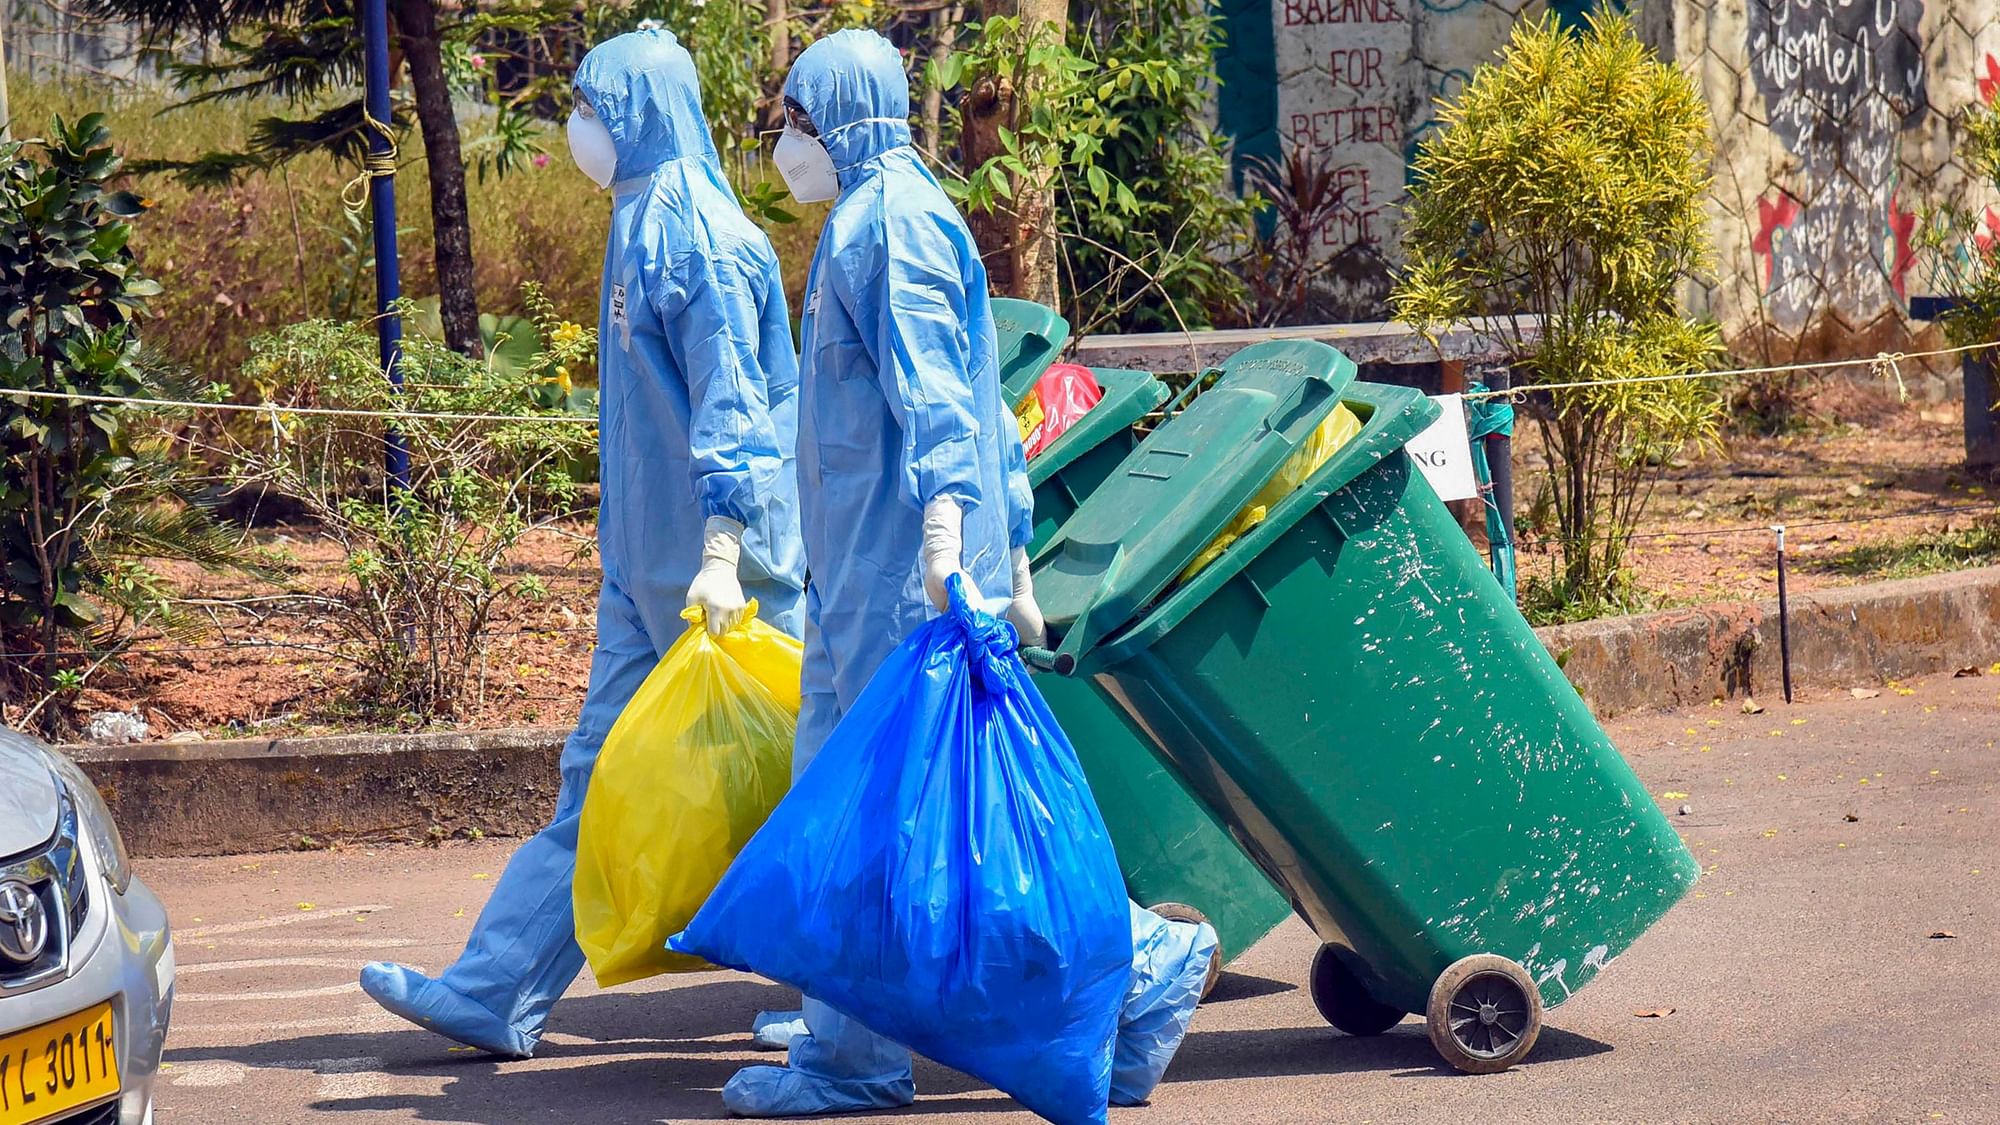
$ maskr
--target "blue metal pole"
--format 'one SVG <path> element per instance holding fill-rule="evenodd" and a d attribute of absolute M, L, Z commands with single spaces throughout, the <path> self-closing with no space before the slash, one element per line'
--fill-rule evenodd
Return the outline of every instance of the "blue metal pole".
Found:
<path fill-rule="evenodd" d="M 384 127 L 366 126 L 370 164 L 383 172 L 369 178 L 373 243 L 377 278 L 378 344 L 380 361 L 389 381 L 400 392 L 403 380 L 400 364 L 401 322 L 391 309 L 401 296 L 398 253 L 392 139 L 385 130 L 392 120 L 389 62 L 389 35 L 385 0 L 364 0 L 362 7 L 365 65 L 365 107 L 367 116 Z M 391 426 L 385 433 L 387 471 L 397 487 L 407 489 L 410 483 L 409 454 L 400 432 Z"/>

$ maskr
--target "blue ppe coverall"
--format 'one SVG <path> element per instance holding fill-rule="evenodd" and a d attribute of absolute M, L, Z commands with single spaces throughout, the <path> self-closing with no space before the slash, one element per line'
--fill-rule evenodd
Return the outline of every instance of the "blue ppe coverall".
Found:
<path fill-rule="evenodd" d="M 889 652 L 934 612 L 922 586 L 921 557 L 923 507 L 943 495 L 964 509 L 962 564 L 984 596 L 1010 593 L 1009 549 L 1030 542 L 1033 500 L 1016 422 L 1003 403 L 986 272 L 969 228 L 911 145 L 907 81 L 899 52 L 876 32 L 849 29 L 816 42 L 798 57 L 783 90 L 807 112 L 836 169 L 841 186 L 811 264 L 803 319 L 799 464 L 801 514 L 809 568 L 802 707 L 794 753 L 794 774 L 803 771 Z M 723 1087 L 724 1106 L 740 1116 L 771 1117 L 895 1107 L 914 1101 L 914 1087 L 908 1050 L 807 996 L 801 1033 L 789 1038 L 789 1067 L 746 1067 Z M 1215 947 L 1213 929 L 1170 922 L 1134 908 L 1135 945 L 1161 964 L 1128 996 L 1120 1026 L 1133 1022 L 1145 1044 L 1117 1055 L 1132 1061 L 1122 1082 L 1114 1060 L 1114 1091 L 1150 1090 L 1184 1035 Z M 761 1017 L 760 1039 L 786 1035 L 786 1013 Z"/>
<path fill-rule="evenodd" d="M 574 937 L 572 884 L 580 812 L 595 759 L 611 726 L 646 675 L 683 631 L 687 588 L 700 564 L 705 519 L 721 515 L 745 525 L 738 575 L 764 620 L 798 636 L 804 575 L 796 490 L 797 368 L 778 262 L 765 234 L 745 216 L 724 177 L 702 110 L 692 59 L 671 33 L 656 29 L 617 36 L 589 52 L 576 72 L 575 88 L 609 130 L 618 154 L 600 314 L 600 506 L 597 532 L 603 571 L 594 655 L 582 715 L 560 758 L 561 785 L 554 819 L 512 856 L 459 959 L 435 980 L 400 965 L 373 963 L 362 971 L 363 990 L 392 1012 L 454 1039 L 498 1054 L 527 1057 L 536 1048 L 550 1010 L 585 963 Z"/>

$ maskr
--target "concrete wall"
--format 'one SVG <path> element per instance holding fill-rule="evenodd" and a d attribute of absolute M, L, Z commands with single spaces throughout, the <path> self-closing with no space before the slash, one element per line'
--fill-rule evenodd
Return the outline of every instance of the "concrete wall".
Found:
<path fill-rule="evenodd" d="M 0 0 L 6 34 L 6 63 L 11 76 L 45 81 L 126 80 L 159 74 L 154 60 L 146 59 L 138 29 L 127 23 L 90 19 L 77 13 L 74 5 L 46 0 Z M 32 122 L 15 131 L 19 134 L 36 134 L 48 123 Z"/>
<path fill-rule="evenodd" d="M 1902 345 L 1909 336 L 1908 296 L 1929 291 L 1912 246 L 1919 211 L 1947 201 L 1979 206 L 1996 201 L 1987 185 L 1970 184 L 1955 158 L 1957 113 L 2000 92 L 2000 0 L 1663 0 L 1633 7 L 1643 34 L 1696 79 L 1715 116 L 1717 277 L 1695 294 L 1697 306 L 1718 316 L 1741 353 L 1780 361 Z M 1350 191 L 1349 215 L 1323 247 L 1342 262 L 1338 281 L 1313 317 L 1378 320 L 1398 253 L 1398 209 L 1418 143 L 1435 125 L 1434 100 L 1453 97 L 1505 41 L 1516 20 L 1548 6 L 1526 0 L 1219 0 L 1228 45 L 1219 60 L 1218 123 L 1236 142 L 1237 164 L 1303 147 L 1329 156 Z M 1557 0 L 1559 17 L 1580 18 L 1581 0 Z M 2000 208 L 1989 208 L 1992 236 L 2000 236 Z"/>
<path fill-rule="evenodd" d="M 1960 137 L 1954 120 L 1974 101 L 1992 102 L 2000 85 L 2000 4 L 1993 0 L 1678 0 L 1665 50 L 1695 76 L 1716 118 L 1715 229 L 1721 275 L 1705 297 L 1742 352 L 1778 359 L 1901 346 L 1909 337 L 1908 298 L 1931 291 L 1914 243 L 1923 211 L 1948 202 L 1977 207 L 2000 229 L 1991 186 L 1971 182 L 1955 156 Z"/>

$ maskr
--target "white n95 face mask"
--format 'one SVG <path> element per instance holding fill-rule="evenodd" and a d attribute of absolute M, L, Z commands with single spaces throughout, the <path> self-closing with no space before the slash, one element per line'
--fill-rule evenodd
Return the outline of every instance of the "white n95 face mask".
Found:
<path fill-rule="evenodd" d="M 838 177 L 832 157 L 821 141 L 788 125 L 775 146 L 773 159 L 792 197 L 801 204 L 833 200 L 839 193 Z"/>
<path fill-rule="evenodd" d="M 570 152 L 578 168 L 601 189 L 609 186 L 615 174 L 618 160 L 614 141 L 605 125 L 580 101 L 567 120 L 566 131 Z"/>

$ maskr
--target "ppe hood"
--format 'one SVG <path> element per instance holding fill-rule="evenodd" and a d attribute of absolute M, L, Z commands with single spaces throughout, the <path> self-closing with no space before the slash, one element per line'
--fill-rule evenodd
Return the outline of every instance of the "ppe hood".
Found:
<path fill-rule="evenodd" d="M 619 157 L 613 183 L 646 175 L 668 162 L 691 157 L 706 157 L 709 164 L 720 164 L 702 108 L 693 60 L 671 32 L 655 28 L 619 35 L 590 50 L 579 67 L 573 82 L 612 137 Z"/>
<path fill-rule="evenodd" d="M 784 94 L 804 108 L 832 157 L 844 188 L 852 182 L 855 167 L 893 149 L 910 145 L 908 80 L 901 55 L 889 41 L 873 31 L 849 28 L 815 42 L 801 54 L 785 81 Z"/>

